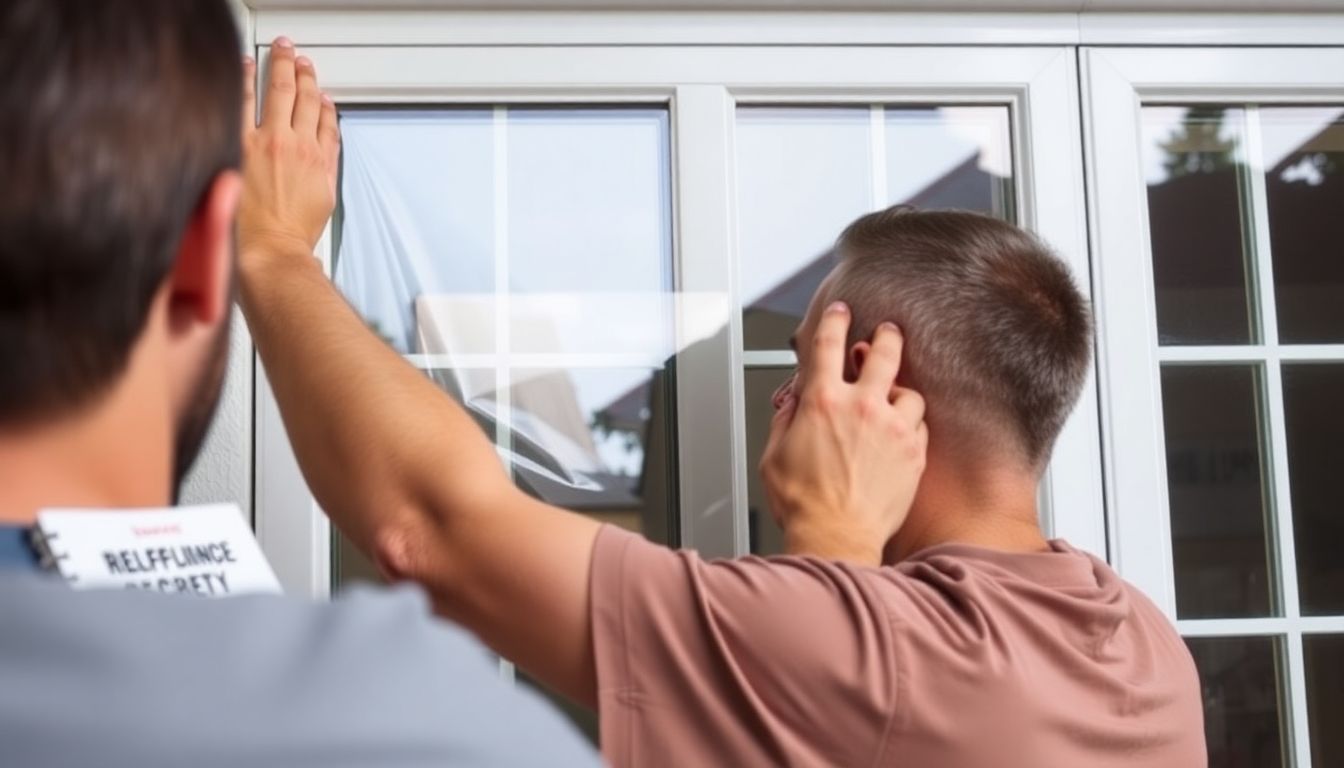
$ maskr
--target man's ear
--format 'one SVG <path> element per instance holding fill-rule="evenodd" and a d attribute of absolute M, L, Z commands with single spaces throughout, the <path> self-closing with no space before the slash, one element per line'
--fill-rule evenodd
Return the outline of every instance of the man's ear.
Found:
<path fill-rule="evenodd" d="M 850 348 L 845 371 L 845 381 L 852 383 L 858 379 L 859 375 L 871 349 L 871 343 L 867 341 L 858 341 Z"/>
<path fill-rule="evenodd" d="M 239 172 L 230 170 L 219 173 L 212 181 L 189 220 L 181 238 L 174 266 L 168 278 L 169 318 L 173 333 L 188 333 L 200 326 L 214 327 L 227 320 L 230 311 L 234 224 L 242 186 Z"/>

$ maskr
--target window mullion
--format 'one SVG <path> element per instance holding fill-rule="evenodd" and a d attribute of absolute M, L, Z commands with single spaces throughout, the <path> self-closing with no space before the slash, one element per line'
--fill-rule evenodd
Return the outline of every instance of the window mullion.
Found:
<path fill-rule="evenodd" d="M 1285 731 L 1293 735 L 1292 755 L 1295 766 L 1311 766 L 1304 657 L 1301 632 L 1296 621 L 1300 616 L 1287 446 L 1281 363 L 1275 353 L 1264 361 L 1265 375 L 1269 463 L 1273 512 L 1272 525 L 1274 553 L 1278 566 L 1279 597 L 1283 613 L 1292 629 L 1286 636 L 1288 694 L 1286 698 L 1288 721 Z M 1274 284 L 1266 175 L 1260 108 L 1250 104 L 1246 109 L 1246 167 L 1248 175 L 1248 210 L 1252 241 L 1255 294 L 1263 346 L 1276 353 L 1279 346 L 1276 299 Z"/>
<path fill-rule="evenodd" d="M 497 453 L 504 463 L 506 471 L 513 477 L 511 456 L 512 450 L 510 379 L 510 351 L 511 347 L 509 245 L 508 236 L 508 107 L 497 104 L 492 111 L 493 215 L 493 238 L 495 331 L 494 348 L 496 363 L 494 367 L 495 387 L 494 441 Z M 516 672 L 514 664 L 501 656 L 498 662 L 499 677 L 511 685 L 515 682 Z"/>
<path fill-rule="evenodd" d="M 680 542 L 709 556 L 731 556 L 747 552 L 746 458 L 741 314 L 737 283 L 735 172 L 732 149 L 735 102 L 726 88 L 718 85 L 689 85 L 676 88 L 673 110 L 674 205 L 678 285 L 676 320 L 678 367 L 676 387 Z M 696 341 L 694 328 L 705 327 L 705 312 L 719 316 L 727 332 Z"/>
<path fill-rule="evenodd" d="M 871 192 L 870 209 L 877 210 L 887 207 L 888 188 L 886 148 L 885 107 L 879 103 L 870 107 L 870 151 L 871 165 L 870 170 Z"/>

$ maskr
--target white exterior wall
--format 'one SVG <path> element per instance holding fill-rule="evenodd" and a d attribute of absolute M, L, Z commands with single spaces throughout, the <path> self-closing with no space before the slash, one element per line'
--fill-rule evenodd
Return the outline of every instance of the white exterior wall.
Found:
<path fill-rule="evenodd" d="M 253 429 L 254 425 L 253 400 L 254 352 L 249 333 L 240 312 L 234 308 L 228 370 L 216 415 L 200 454 L 182 488 L 181 503 L 233 502 L 237 504 L 247 518 L 252 520 Z M 253 46 L 252 27 L 252 11 L 239 0 L 229 0 L 239 27 L 243 51 L 248 52 Z"/>

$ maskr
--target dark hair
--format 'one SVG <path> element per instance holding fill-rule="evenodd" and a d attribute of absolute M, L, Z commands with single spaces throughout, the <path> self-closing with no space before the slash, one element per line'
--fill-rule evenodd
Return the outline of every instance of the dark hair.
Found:
<path fill-rule="evenodd" d="M 1004 436 L 1031 468 L 1040 469 L 1081 390 L 1090 362 L 1091 312 L 1065 266 L 1038 238 L 1004 221 L 967 211 L 921 211 L 899 206 L 860 217 L 843 232 L 836 247 L 840 261 L 829 297 L 847 301 L 853 310 L 852 340 L 868 338 L 879 323 L 888 319 L 900 325 L 907 339 L 901 378 L 925 397 L 931 436 L 960 440 L 970 449 L 1001 448 Z"/>
<path fill-rule="evenodd" d="M 146 321 L 152 298 L 170 271 L 183 229 L 216 175 L 240 165 L 241 49 L 232 15 L 223 0 L 8 0 L 0 5 L 0 423 L 33 418 L 76 405 L 102 392 L 122 371 Z"/>

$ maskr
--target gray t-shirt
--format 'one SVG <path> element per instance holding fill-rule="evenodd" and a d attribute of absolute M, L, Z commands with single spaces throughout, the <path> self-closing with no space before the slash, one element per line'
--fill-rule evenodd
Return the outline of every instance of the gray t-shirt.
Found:
<path fill-rule="evenodd" d="M 536 695 L 504 685 L 484 648 L 462 630 L 430 617 L 423 594 L 409 586 L 387 590 L 356 589 L 325 604 L 272 596 L 246 596 L 217 600 L 136 592 L 71 590 L 61 581 L 21 571 L 0 569 L 0 764 L 18 766 L 191 766 L 205 768 L 338 766 L 588 766 L 598 764 L 595 754 L 572 727 Z"/>

